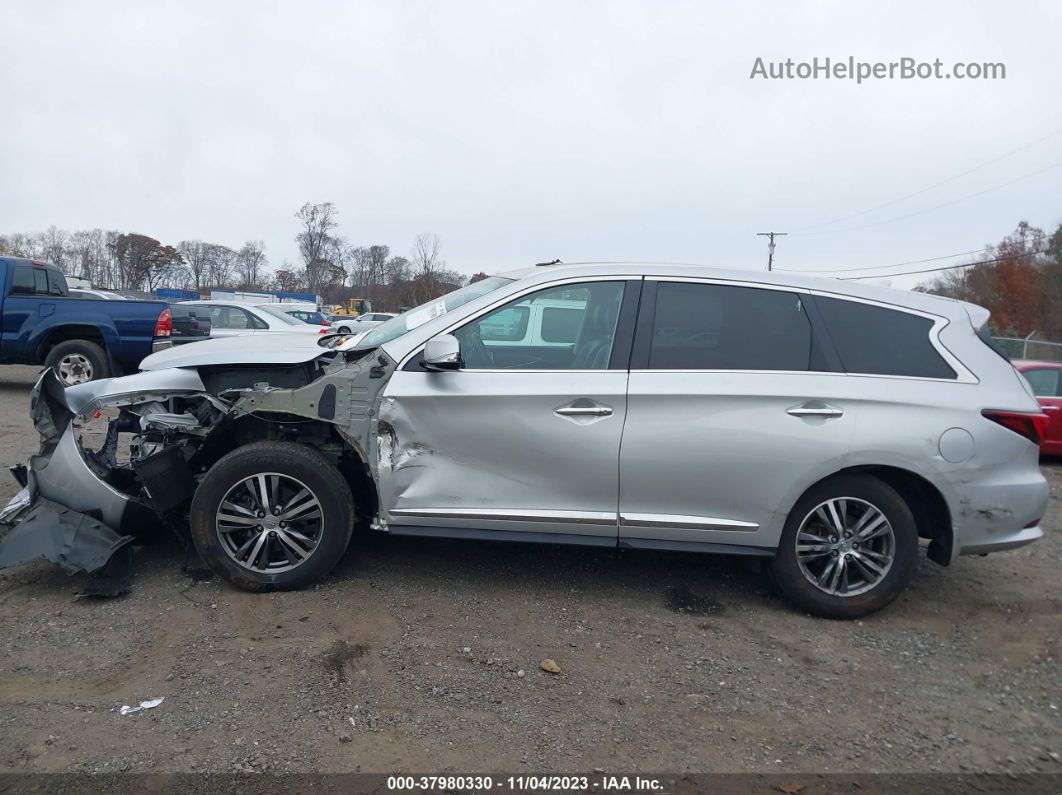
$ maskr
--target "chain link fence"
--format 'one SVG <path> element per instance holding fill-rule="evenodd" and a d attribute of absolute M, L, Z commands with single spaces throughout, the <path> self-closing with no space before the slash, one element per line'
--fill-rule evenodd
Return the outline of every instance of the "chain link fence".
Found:
<path fill-rule="evenodd" d="M 1062 343 L 1034 339 L 1032 334 L 1026 338 L 1004 337 L 992 337 L 1004 353 L 1012 360 L 1017 359 L 1047 361 L 1062 361 Z"/>

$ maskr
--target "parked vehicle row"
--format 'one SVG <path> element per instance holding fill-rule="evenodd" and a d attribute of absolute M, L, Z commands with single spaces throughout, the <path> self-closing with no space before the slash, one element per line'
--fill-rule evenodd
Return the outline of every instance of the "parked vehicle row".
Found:
<path fill-rule="evenodd" d="M 3 257 L 0 261 L 0 292 L 3 302 L 0 313 L 0 363 L 42 364 L 55 369 L 64 384 L 73 385 L 114 374 L 135 373 L 142 360 L 151 353 L 172 346 L 173 312 L 165 302 L 114 299 L 114 294 L 103 296 L 89 294 L 81 296 L 71 295 L 65 277 L 59 269 L 42 261 Z"/>
<path fill-rule="evenodd" d="M 47 371 L 34 389 L 34 421 L 46 452 L 31 461 L 24 490 L 0 516 L 0 522 L 36 529 L 16 552 L 0 542 L 0 567 L 33 552 L 74 570 L 96 571 L 146 527 L 145 514 L 186 528 L 200 555 L 219 575 L 250 591 L 299 588 L 323 578 L 343 555 L 355 526 L 389 534 L 732 554 L 767 560 L 777 584 L 794 603 L 818 616 L 862 616 L 891 602 L 911 580 L 924 538 L 929 559 L 946 566 L 958 556 L 1009 550 L 1038 540 L 1049 493 L 1037 461 L 1047 420 L 1026 381 L 979 336 L 989 317 L 980 307 L 926 295 L 783 274 L 658 265 L 617 264 L 539 267 L 484 279 L 353 336 L 290 336 L 291 344 L 275 345 L 268 335 L 203 343 L 151 355 L 138 375 L 66 389 Z M 76 442 L 74 418 L 92 416 L 102 406 L 119 410 L 108 435 L 129 437 L 130 461 L 120 463 L 111 444 L 87 458 Z M 62 510 L 94 531 L 58 556 Z"/>

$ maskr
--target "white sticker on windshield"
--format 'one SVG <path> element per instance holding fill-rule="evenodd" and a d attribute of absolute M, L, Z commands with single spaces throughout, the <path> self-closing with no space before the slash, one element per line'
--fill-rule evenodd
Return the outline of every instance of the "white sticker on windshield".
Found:
<path fill-rule="evenodd" d="M 446 310 L 445 301 L 437 301 L 437 302 L 409 314 L 406 319 L 406 329 L 411 330 L 432 320 L 445 314 Z"/>

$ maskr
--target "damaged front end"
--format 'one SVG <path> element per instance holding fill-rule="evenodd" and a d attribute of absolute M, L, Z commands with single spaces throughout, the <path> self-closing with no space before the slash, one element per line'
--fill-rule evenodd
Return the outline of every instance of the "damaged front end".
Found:
<path fill-rule="evenodd" d="M 206 393 L 196 371 L 175 369 L 96 381 L 66 389 L 51 368 L 42 374 L 31 393 L 31 417 L 41 439 L 41 448 L 26 467 L 12 468 L 23 488 L 0 514 L 0 569 L 42 558 L 57 564 L 70 573 L 97 573 L 91 591 L 109 595 L 127 590 L 131 579 L 131 541 L 157 532 L 171 512 L 188 501 L 195 488 L 188 462 L 199 440 L 223 417 L 229 406 Z M 112 414 L 97 450 L 89 449 L 83 432 L 89 421 L 102 419 L 105 412 Z M 119 456 L 119 435 L 126 431 L 134 436 Z"/>
<path fill-rule="evenodd" d="M 381 390 L 395 364 L 379 353 L 314 348 L 302 352 L 286 350 L 270 359 L 257 351 L 244 351 L 221 363 L 223 348 L 203 343 L 202 351 L 182 366 L 165 366 L 129 376 L 100 380 L 64 389 L 54 372 L 46 369 L 31 392 L 31 416 L 42 441 L 28 466 L 11 468 L 24 488 L 0 513 L 0 569 L 44 558 L 69 572 L 93 574 L 89 592 L 107 596 L 127 591 L 131 582 L 132 543 L 170 531 L 188 542 L 188 509 L 198 487 L 217 460 L 238 447 L 255 441 L 291 441 L 312 447 L 353 480 L 367 476 L 366 462 L 371 419 Z M 375 502 L 374 492 L 358 502 L 370 512 Z"/>

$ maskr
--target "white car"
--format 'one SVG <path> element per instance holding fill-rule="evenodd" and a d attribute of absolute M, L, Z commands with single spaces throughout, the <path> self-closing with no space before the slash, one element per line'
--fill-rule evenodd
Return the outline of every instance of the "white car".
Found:
<path fill-rule="evenodd" d="M 330 325 L 330 332 L 344 334 L 359 334 L 380 325 L 396 315 L 392 313 L 371 312 L 354 317 L 337 316 Z"/>
<path fill-rule="evenodd" d="M 211 320 L 211 337 L 225 337 L 272 333 L 288 333 L 316 335 L 327 333 L 325 327 L 310 325 L 274 307 L 256 305 L 243 302 L 233 301 L 200 300 L 183 302 L 183 304 L 208 307 Z"/>

